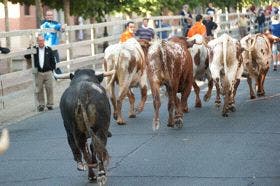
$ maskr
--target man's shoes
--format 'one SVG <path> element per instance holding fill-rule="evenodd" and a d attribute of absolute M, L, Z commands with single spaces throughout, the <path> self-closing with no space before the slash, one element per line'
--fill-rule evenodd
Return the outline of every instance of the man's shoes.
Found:
<path fill-rule="evenodd" d="M 53 107 L 51 106 L 47 106 L 48 111 L 49 110 L 53 110 Z"/>
<path fill-rule="evenodd" d="M 39 112 L 45 111 L 44 110 L 44 105 L 39 105 L 37 108 Z"/>

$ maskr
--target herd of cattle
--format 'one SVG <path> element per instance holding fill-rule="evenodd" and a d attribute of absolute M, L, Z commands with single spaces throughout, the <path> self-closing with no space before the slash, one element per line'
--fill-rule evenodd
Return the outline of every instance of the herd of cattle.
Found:
<path fill-rule="evenodd" d="M 210 99 L 214 84 L 216 88 L 216 104 L 221 105 L 221 94 L 224 98 L 222 116 L 227 117 L 230 110 L 235 112 L 235 97 L 241 76 L 246 76 L 250 89 L 250 98 L 254 99 L 256 94 L 260 96 L 265 96 L 264 85 L 265 78 L 269 68 L 272 54 L 271 50 L 272 44 L 280 39 L 270 34 L 250 34 L 239 40 L 233 38 L 225 33 L 219 37 L 208 42 L 203 41 L 201 36 L 196 36 L 189 38 L 175 36 L 167 40 L 155 40 L 151 42 L 132 38 L 123 43 L 118 43 L 107 47 L 104 53 L 104 73 L 98 74 L 93 70 L 87 69 L 81 69 L 72 74 L 55 75 L 59 78 L 71 78 L 70 86 L 63 93 L 60 103 L 61 112 L 68 139 L 78 170 L 88 170 L 88 179 L 97 180 L 102 186 L 106 181 L 105 165 L 108 160 L 108 153 L 106 149 L 107 138 L 111 136 L 109 128 L 111 113 L 109 98 L 113 107 L 113 117 L 120 126 L 126 123 L 122 115 L 122 104 L 127 95 L 130 104 L 129 117 L 133 118 L 143 110 L 147 98 L 148 82 L 152 93 L 154 109 L 153 130 L 159 129 L 160 122 L 159 118 L 160 100 L 160 87 L 165 86 L 168 99 L 168 110 L 169 114 L 167 126 L 181 128 L 183 124 L 183 114 L 188 111 L 188 98 L 193 87 L 196 95 L 195 106 L 200 108 L 202 104 L 199 95 L 200 89 L 195 80 L 208 80 L 208 90 L 204 97 L 204 102 Z M 140 86 L 141 98 L 139 105 L 135 108 L 135 98 L 132 89 Z M 100 85 L 104 77 L 106 77 L 106 89 Z M 87 144 L 88 137 L 92 140 L 89 148 Z M 97 177 L 92 168 L 98 168 Z M 252 78 L 256 83 L 256 89 L 252 85 Z M 118 92 L 114 89 L 118 84 Z M 82 156 L 87 163 L 83 163 Z"/>
<path fill-rule="evenodd" d="M 130 104 L 129 117 L 133 118 L 143 110 L 147 98 L 148 82 L 152 93 L 154 110 L 153 130 L 159 129 L 160 122 L 159 118 L 160 100 L 160 87 L 165 86 L 168 99 L 168 110 L 169 114 L 167 126 L 181 128 L 183 124 L 183 114 L 188 112 L 188 98 L 193 86 L 196 96 L 195 107 L 201 107 L 202 103 L 199 95 L 200 89 L 195 80 L 208 80 L 208 90 L 204 97 L 204 101 L 210 100 L 214 84 L 216 88 L 216 97 L 215 101 L 216 105 L 221 105 L 221 94 L 224 98 L 222 116 L 227 117 L 230 110 L 235 112 L 235 97 L 241 76 L 246 76 L 250 91 L 250 98 L 253 99 L 257 96 L 265 96 L 264 85 L 265 78 L 269 69 L 272 55 L 271 50 L 272 44 L 280 39 L 270 34 L 250 34 L 239 40 L 233 38 L 226 33 L 206 43 L 199 35 L 189 38 L 174 36 L 167 40 L 155 40 L 151 42 L 132 38 L 125 42 L 112 45 L 106 48 L 104 55 L 104 73 L 99 74 L 91 69 L 81 69 L 72 74 L 65 74 L 59 75 L 55 74 L 56 78 L 71 78 L 70 85 L 63 94 L 60 101 L 60 108 L 69 145 L 72 151 L 74 159 L 77 163 L 77 169 L 81 171 L 88 169 L 88 178 L 93 181 L 97 180 L 101 186 L 106 182 L 106 167 L 109 157 L 106 147 L 107 138 L 111 136 L 109 129 L 111 114 L 109 98 L 113 107 L 113 117 L 120 126 L 126 123 L 122 115 L 122 104 L 127 95 Z M 131 89 L 135 87 L 140 87 L 141 93 L 141 101 L 135 109 L 135 97 Z M 100 84 L 106 76 L 106 89 Z M 252 87 L 252 78 L 256 83 L 256 88 Z M 91 138 L 91 144 L 87 145 L 87 138 Z M 97 176 L 92 169 L 98 168 Z M 114 91 L 117 84 L 119 91 Z"/>

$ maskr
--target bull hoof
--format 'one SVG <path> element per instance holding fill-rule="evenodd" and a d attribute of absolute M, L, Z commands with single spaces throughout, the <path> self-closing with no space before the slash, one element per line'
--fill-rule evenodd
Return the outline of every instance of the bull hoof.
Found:
<path fill-rule="evenodd" d="M 117 121 L 117 124 L 120 125 L 124 125 L 127 124 L 123 121 Z"/>
<path fill-rule="evenodd" d="M 205 95 L 203 99 L 206 103 L 207 102 L 210 100 L 210 96 L 206 95 Z"/>
<path fill-rule="evenodd" d="M 78 162 L 77 165 L 77 170 L 80 171 L 86 171 L 87 170 L 86 165 L 85 166 L 82 162 Z"/>
<path fill-rule="evenodd" d="M 108 138 L 113 136 L 112 135 L 112 134 L 109 130 L 107 136 Z"/>
<path fill-rule="evenodd" d="M 160 125 L 160 123 L 159 119 L 155 120 L 153 122 L 153 131 L 158 130 Z"/>
<path fill-rule="evenodd" d="M 201 108 L 202 107 L 201 100 L 200 102 L 196 102 L 195 107 L 197 108 Z"/>
<path fill-rule="evenodd" d="M 251 95 L 250 98 L 251 99 L 255 99 L 257 97 L 255 95 Z"/>
<path fill-rule="evenodd" d="M 228 117 L 228 113 L 223 113 L 222 116 L 224 117 Z"/>
<path fill-rule="evenodd" d="M 130 117 L 128 118 L 136 118 L 136 114 L 132 114 L 128 116 Z"/>
<path fill-rule="evenodd" d="M 183 112 L 186 113 L 190 112 L 189 111 L 188 107 L 184 107 L 186 108 L 183 108 Z"/>
<path fill-rule="evenodd" d="M 137 107 L 136 110 L 137 115 L 138 114 L 142 112 L 143 111 L 143 107 Z"/>
<path fill-rule="evenodd" d="M 90 181 L 92 183 L 97 181 L 97 177 L 95 175 L 93 176 L 88 176 L 89 183 Z"/>
<path fill-rule="evenodd" d="M 235 106 L 231 106 L 230 108 L 229 106 L 229 110 L 232 112 L 235 112 L 236 110 Z"/>
<path fill-rule="evenodd" d="M 180 130 L 183 126 L 183 119 L 182 118 L 178 118 L 176 119 L 175 120 L 175 124 Z"/>
<path fill-rule="evenodd" d="M 174 124 L 169 123 L 168 122 L 167 127 L 174 128 Z"/>
<path fill-rule="evenodd" d="M 216 108 L 217 106 L 219 108 L 221 104 L 221 101 L 215 101 Z"/>
<path fill-rule="evenodd" d="M 113 115 L 114 120 L 117 120 L 117 114 L 115 112 Z"/>
<path fill-rule="evenodd" d="M 265 96 L 265 92 L 258 92 L 257 94 L 259 97 L 264 96 Z"/>
<path fill-rule="evenodd" d="M 97 178 L 97 183 L 101 186 L 106 184 L 107 180 L 106 173 L 104 171 L 100 171 Z"/>

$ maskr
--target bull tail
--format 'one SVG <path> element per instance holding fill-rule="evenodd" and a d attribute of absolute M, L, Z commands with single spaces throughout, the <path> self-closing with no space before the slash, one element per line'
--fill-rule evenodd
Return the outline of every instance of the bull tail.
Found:
<path fill-rule="evenodd" d="M 90 120 L 89 120 L 85 106 L 81 101 L 82 100 L 78 99 L 78 108 L 82 109 L 81 110 L 81 111 L 85 125 L 86 129 L 87 129 L 88 133 L 91 137 L 93 146 L 94 148 L 94 152 L 95 152 L 97 156 L 100 161 L 105 162 L 109 160 L 109 155 L 104 143 L 102 142 L 98 136 L 94 133 L 90 127 Z M 107 139 L 107 136 L 106 137 Z"/>
<path fill-rule="evenodd" d="M 227 52 L 228 38 L 224 38 L 226 39 L 223 39 L 222 46 L 223 44 L 223 56 L 224 70 L 225 74 L 229 74 L 226 72 L 228 72 L 227 59 L 226 61 L 227 56 Z"/>
<path fill-rule="evenodd" d="M 2 134 L 0 140 L 0 154 L 2 154 L 8 149 L 9 145 L 9 133 L 7 129 L 3 129 Z"/>

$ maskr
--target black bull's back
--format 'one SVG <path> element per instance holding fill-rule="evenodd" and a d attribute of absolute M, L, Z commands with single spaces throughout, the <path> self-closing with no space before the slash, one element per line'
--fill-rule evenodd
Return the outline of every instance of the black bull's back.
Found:
<path fill-rule="evenodd" d="M 77 124 L 81 122 L 81 118 L 85 123 L 82 112 L 82 108 L 86 109 L 86 113 L 89 120 L 90 126 L 95 133 L 99 129 L 108 130 L 109 127 L 111 111 L 109 101 L 106 95 L 103 87 L 98 84 L 85 81 L 81 81 L 83 82 L 78 83 L 67 88 L 61 97 L 60 106 L 62 117 L 64 121 L 65 128 L 69 129 L 78 128 Z"/>

